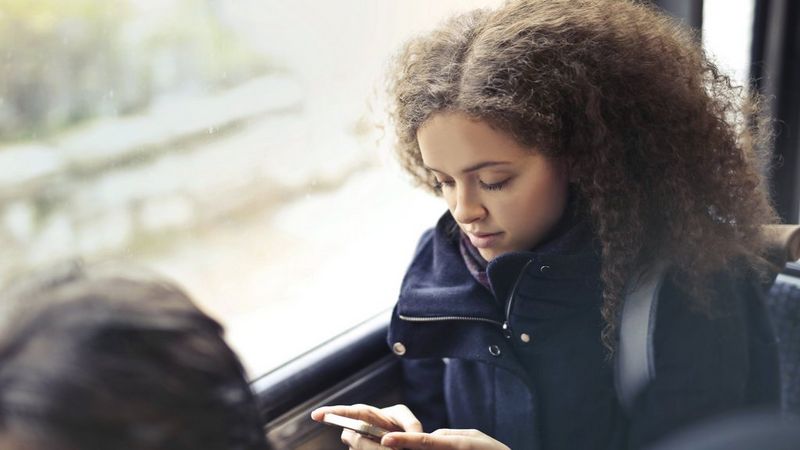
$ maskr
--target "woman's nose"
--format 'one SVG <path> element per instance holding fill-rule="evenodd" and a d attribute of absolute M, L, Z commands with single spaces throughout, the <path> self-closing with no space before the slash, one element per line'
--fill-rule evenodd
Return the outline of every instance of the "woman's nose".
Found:
<path fill-rule="evenodd" d="M 466 189 L 457 189 L 455 197 L 455 203 L 450 211 L 457 222 L 464 224 L 471 223 L 484 218 L 487 212 L 479 198 L 475 195 L 471 193 Z"/>

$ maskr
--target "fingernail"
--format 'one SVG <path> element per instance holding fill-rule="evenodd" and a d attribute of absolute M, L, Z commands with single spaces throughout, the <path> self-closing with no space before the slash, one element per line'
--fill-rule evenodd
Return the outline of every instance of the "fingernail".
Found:
<path fill-rule="evenodd" d="M 385 446 L 390 447 L 396 444 L 398 442 L 393 437 L 387 436 L 382 439 L 381 444 L 381 445 Z"/>

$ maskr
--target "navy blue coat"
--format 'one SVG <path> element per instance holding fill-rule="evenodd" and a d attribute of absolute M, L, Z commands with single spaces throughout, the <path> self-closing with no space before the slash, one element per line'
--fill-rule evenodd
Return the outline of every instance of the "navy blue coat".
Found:
<path fill-rule="evenodd" d="M 487 269 L 493 292 L 478 283 L 469 272 L 460 253 L 452 217 L 447 212 L 434 229 L 424 233 L 404 280 L 388 333 L 388 343 L 403 362 L 406 402 L 428 431 L 439 428 L 474 428 L 489 434 L 515 450 L 637 449 L 682 426 L 715 414 L 752 406 L 777 406 L 779 387 L 775 339 L 763 306 L 761 289 L 752 280 L 738 279 L 723 273 L 714 280 L 715 291 L 724 299 L 726 309 L 712 318 L 689 309 L 683 293 L 667 279 L 660 294 L 654 341 L 657 379 L 640 395 L 629 418 L 622 412 L 613 385 L 613 366 L 600 340 L 602 326 L 600 260 L 590 235 L 560 253 L 515 252 L 502 255 L 490 262 Z"/>

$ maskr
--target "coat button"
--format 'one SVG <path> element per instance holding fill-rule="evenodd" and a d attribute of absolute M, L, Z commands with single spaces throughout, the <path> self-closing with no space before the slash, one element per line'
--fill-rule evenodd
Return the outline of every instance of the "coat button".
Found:
<path fill-rule="evenodd" d="M 520 338 L 520 340 L 524 343 L 529 343 L 531 340 L 531 338 L 529 334 L 527 333 L 521 333 Z"/>
<path fill-rule="evenodd" d="M 498 357 L 496 356 L 500 356 L 501 352 L 499 346 L 495 345 L 490 345 L 489 348 L 489 353 L 493 356 Z"/>
<path fill-rule="evenodd" d="M 397 342 L 393 344 L 392 349 L 395 354 L 399 356 L 403 356 L 406 352 L 406 347 L 401 342 Z"/>
<path fill-rule="evenodd" d="M 547 273 L 550 271 L 551 267 L 548 265 L 542 265 L 539 270 L 540 270 L 540 273 Z"/>

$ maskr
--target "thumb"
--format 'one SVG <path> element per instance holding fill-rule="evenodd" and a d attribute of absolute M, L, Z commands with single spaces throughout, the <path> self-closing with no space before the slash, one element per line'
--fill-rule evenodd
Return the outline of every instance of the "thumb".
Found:
<path fill-rule="evenodd" d="M 456 445 L 459 438 L 458 436 L 437 435 L 425 433 L 411 432 L 393 432 L 384 436 L 381 441 L 381 445 L 394 448 L 405 448 L 410 450 L 447 449 L 455 449 L 460 448 Z"/>
<path fill-rule="evenodd" d="M 476 437 L 485 436 L 485 434 L 477 430 L 473 429 L 449 429 L 441 428 L 443 429 L 438 429 L 430 434 L 442 436 L 455 436 L 472 437 Z"/>

